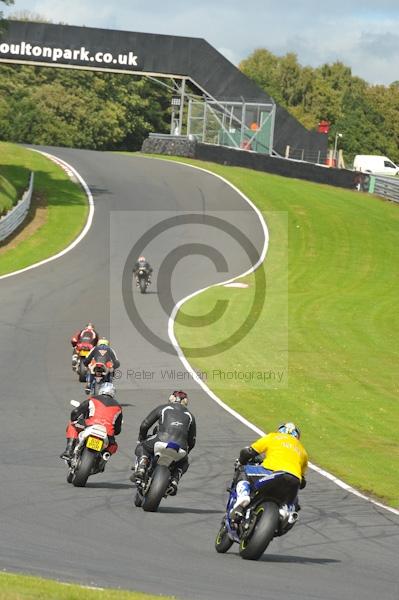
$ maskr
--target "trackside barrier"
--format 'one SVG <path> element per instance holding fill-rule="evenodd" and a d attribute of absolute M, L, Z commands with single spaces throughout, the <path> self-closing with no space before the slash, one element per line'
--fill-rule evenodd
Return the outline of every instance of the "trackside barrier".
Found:
<path fill-rule="evenodd" d="M 19 227 L 26 217 L 30 208 L 33 189 L 34 177 L 33 171 L 30 176 L 30 180 L 28 189 L 24 193 L 22 197 L 17 204 L 7 214 L 0 218 L 0 242 L 4 241 L 8 237 Z"/>
<path fill-rule="evenodd" d="M 369 193 L 373 193 L 377 195 L 381 196 L 385 198 L 399 203 L 399 178 L 388 177 L 370 176 Z"/>

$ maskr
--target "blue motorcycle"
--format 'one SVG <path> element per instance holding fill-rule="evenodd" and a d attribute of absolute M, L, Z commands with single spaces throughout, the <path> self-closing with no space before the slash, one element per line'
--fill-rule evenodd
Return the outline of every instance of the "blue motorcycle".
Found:
<path fill-rule="evenodd" d="M 293 527 L 298 518 L 298 514 L 295 509 L 295 504 L 287 504 L 287 485 L 291 476 L 285 472 L 279 471 L 270 471 L 258 465 L 247 465 L 237 467 L 231 486 L 227 489 L 229 495 L 225 514 L 215 541 L 215 548 L 218 553 L 226 553 L 235 542 L 239 545 L 239 554 L 243 559 L 252 560 L 258 560 L 263 554 L 274 537 L 284 535 Z M 243 470 L 252 483 L 252 490 L 250 503 L 244 509 L 242 519 L 238 522 L 232 516 L 233 508 L 237 499 L 236 484 Z"/>

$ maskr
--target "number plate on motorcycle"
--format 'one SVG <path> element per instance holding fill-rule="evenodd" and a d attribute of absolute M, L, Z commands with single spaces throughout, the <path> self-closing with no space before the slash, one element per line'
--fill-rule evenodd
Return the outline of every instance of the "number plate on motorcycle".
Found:
<path fill-rule="evenodd" d="M 81 350 L 80 352 L 80 356 L 85 357 L 87 357 L 89 355 L 90 351 L 88 350 Z"/>
<path fill-rule="evenodd" d="M 103 440 L 89 436 L 87 439 L 86 443 L 86 447 L 100 452 L 103 446 Z"/>

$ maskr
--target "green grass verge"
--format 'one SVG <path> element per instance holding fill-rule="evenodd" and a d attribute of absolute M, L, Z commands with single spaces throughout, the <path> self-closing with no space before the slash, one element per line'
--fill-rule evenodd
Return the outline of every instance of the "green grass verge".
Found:
<path fill-rule="evenodd" d="M 73 585 L 60 583 L 35 577 L 18 575 L 6 573 L 0 573 L 0 600 L 106 600 L 156 600 L 161 598 L 164 600 L 171 600 L 170 597 L 150 595 L 140 593 L 123 591 L 108 589 L 104 591 L 84 588 L 77 585 Z"/>
<path fill-rule="evenodd" d="M 24 177 L 31 171 L 35 171 L 35 181 L 34 190 L 44 201 L 47 206 L 47 217 L 42 226 L 16 246 L 0 254 L 0 275 L 20 269 L 54 255 L 69 245 L 78 235 L 84 226 L 88 212 L 87 197 L 79 185 L 71 181 L 67 174 L 57 165 L 45 157 L 37 153 L 16 145 L 5 143 L 0 143 L 0 157 L 1 173 L 7 173 L 7 179 L 13 182 L 15 189 L 25 188 Z"/>
<path fill-rule="evenodd" d="M 244 192 L 264 213 L 270 232 L 270 247 L 264 266 L 267 279 L 266 301 L 257 324 L 239 343 L 211 357 L 189 357 L 191 364 L 208 375 L 208 384 L 225 402 L 264 430 L 271 431 L 280 421 L 295 420 L 303 431 L 303 441 L 309 452 L 311 460 L 358 488 L 398 508 L 399 470 L 399 411 L 397 374 L 399 354 L 399 313 L 396 309 L 399 292 L 397 269 L 399 262 L 399 207 L 369 195 L 248 170 L 182 159 L 224 176 Z M 193 315 L 205 315 L 218 299 L 228 299 L 229 303 L 225 316 L 209 328 L 188 327 L 177 321 L 176 333 L 181 346 L 202 346 L 222 340 L 241 322 L 254 298 L 254 275 L 245 279 L 249 286 L 247 290 L 220 287 L 207 290 L 184 305 L 183 312 Z M 215 370 L 246 372 L 263 366 L 266 371 L 284 369 L 288 349 L 288 381 L 284 377 L 281 385 L 276 381 L 223 381 L 212 375 Z M 288 289 L 288 327 L 285 333 L 287 293 Z M 284 257 L 288 235 L 288 262 Z"/>

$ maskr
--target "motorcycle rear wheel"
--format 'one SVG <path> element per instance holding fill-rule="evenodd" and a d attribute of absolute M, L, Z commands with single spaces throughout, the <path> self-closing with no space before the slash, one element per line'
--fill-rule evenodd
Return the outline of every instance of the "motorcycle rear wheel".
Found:
<path fill-rule="evenodd" d="M 83 359 L 81 358 L 80 357 L 77 371 L 78 371 L 79 382 L 83 383 L 86 382 L 86 368 L 83 362 Z"/>
<path fill-rule="evenodd" d="M 215 548 L 218 553 L 225 553 L 229 550 L 233 543 L 233 540 L 229 537 L 225 522 L 223 520 L 222 524 L 216 537 L 215 542 Z"/>
<path fill-rule="evenodd" d="M 248 538 L 241 539 L 239 547 L 239 553 L 242 558 L 248 560 L 258 560 L 262 555 L 272 540 L 278 525 L 279 515 L 279 510 L 277 505 L 273 502 L 264 502 L 257 507 L 254 511 L 256 518 L 256 522 Z"/>
<path fill-rule="evenodd" d="M 156 512 L 169 484 L 170 476 L 171 474 L 169 468 L 163 465 L 157 465 L 154 471 L 150 487 L 145 496 L 142 506 L 144 511 L 149 512 Z"/>
<path fill-rule="evenodd" d="M 72 482 L 75 487 L 85 487 L 87 482 L 88 478 L 94 469 L 95 463 L 97 459 L 97 455 L 86 448 L 84 448 L 78 465 L 77 464 Z"/>

